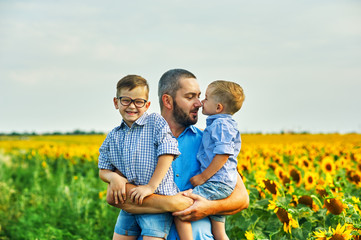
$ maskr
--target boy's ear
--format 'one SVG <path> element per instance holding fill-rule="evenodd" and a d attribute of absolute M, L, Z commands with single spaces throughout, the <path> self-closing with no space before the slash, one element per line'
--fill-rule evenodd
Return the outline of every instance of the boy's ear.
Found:
<path fill-rule="evenodd" d="M 167 94 L 163 94 L 162 97 L 163 106 L 168 109 L 169 109 L 169 110 L 173 108 L 173 100 L 171 96 Z"/>
<path fill-rule="evenodd" d="M 150 106 L 151 102 L 149 101 L 147 101 L 144 107 L 146 108 L 147 111 Z"/>
<path fill-rule="evenodd" d="M 115 96 L 113 99 L 113 104 L 114 102 L 115 109 L 119 109 L 118 100 Z"/>
<path fill-rule="evenodd" d="M 224 106 L 220 103 L 218 103 L 217 106 L 216 112 L 219 113 L 220 113 L 224 110 Z"/>

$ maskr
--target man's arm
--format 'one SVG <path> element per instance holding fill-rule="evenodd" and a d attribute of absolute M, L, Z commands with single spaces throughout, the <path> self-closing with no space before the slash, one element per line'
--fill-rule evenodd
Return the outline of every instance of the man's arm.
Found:
<path fill-rule="evenodd" d="M 236 186 L 232 194 L 228 197 L 224 199 L 218 200 L 208 200 L 198 195 L 190 193 L 184 193 L 190 197 L 194 200 L 194 204 L 188 208 L 182 211 L 174 212 L 172 216 L 178 216 L 181 220 L 186 221 L 195 221 L 203 218 L 210 215 L 231 215 L 239 212 L 244 209 L 248 208 L 249 202 L 249 198 L 248 193 L 242 179 L 238 174 L 238 178 Z"/>
<path fill-rule="evenodd" d="M 193 204 L 193 200 L 190 198 L 182 195 L 182 193 L 178 193 L 177 195 L 171 196 L 153 194 L 145 198 L 141 206 L 131 201 L 129 197 L 128 197 L 124 203 L 115 203 L 114 198 L 110 191 L 109 185 L 108 184 L 107 199 L 107 203 L 115 207 L 120 208 L 130 213 L 136 214 L 153 213 L 159 213 L 180 211 L 185 209 L 189 207 Z M 135 185 L 129 184 L 127 182 L 126 187 L 127 197 L 129 195 L 130 190 L 136 187 Z"/>

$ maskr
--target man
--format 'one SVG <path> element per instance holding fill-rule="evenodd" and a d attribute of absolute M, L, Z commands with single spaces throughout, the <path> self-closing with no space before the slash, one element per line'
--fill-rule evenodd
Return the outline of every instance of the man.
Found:
<path fill-rule="evenodd" d="M 189 179 L 198 173 L 200 168 L 196 156 L 202 137 L 202 131 L 193 126 L 198 121 L 198 111 L 201 106 L 199 98 L 201 93 L 196 77 L 188 71 L 183 69 L 172 69 L 163 74 L 158 85 L 158 93 L 162 115 L 168 123 L 173 135 L 177 138 L 179 148 L 181 155 L 172 163 L 176 183 L 181 192 L 193 188 Z M 211 201 L 192 193 L 180 194 L 173 196 L 163 196 L 154 194 L 144 199 L 142 206 L 130 202 L 128 198 L 124 203 L 119 203 L 113 202 L 117 194 L 121 194 L 125 197 L 124 193 L 119 193 L 107 194 L 107 199 L 108 203 L 131 213 L 150 213 L 173 212 L 173 215 L 178 217 L 185 221 L 192 221 L 193 236 L 195 240 L 213 239 L 211 232 L 211 224 L 207 216 L 216 214 L 227 215 L 234 214 L 248 207 L 249 200 L 247 191 L 241 178 L 238 176 L 237 184 L 234 191 L 229 197 L 224 199 Z M 174 239 L 178 238 L 174 225 L 167 239 Z M 127 184 L 127 191 L 133 187 L 135 187 Z"/>

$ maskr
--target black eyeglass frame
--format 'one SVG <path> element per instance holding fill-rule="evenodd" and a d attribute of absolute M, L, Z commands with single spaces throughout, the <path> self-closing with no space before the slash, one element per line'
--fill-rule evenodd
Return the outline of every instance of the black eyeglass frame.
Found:
<path fill-rule="evenodd" d="M 141 108 L 145 106 L 145 105 L 148 101 L 144 99 L 139 98 L 133 99 L 129 97 L 117 97 L 115 98 L 119 99 L 121 105 L 126 106 L 128 106 L 132 104 L 133 102 L 135 106 L 139 108 Z M 123 98 L 130 99 L 130 100 L 129 104 L 126 104 L 122 103 L 122 100 Z M 143 101 L 142 105 L 138 105 L 137 106 L 136 101 L 138 101 L 141 100 Z"/>

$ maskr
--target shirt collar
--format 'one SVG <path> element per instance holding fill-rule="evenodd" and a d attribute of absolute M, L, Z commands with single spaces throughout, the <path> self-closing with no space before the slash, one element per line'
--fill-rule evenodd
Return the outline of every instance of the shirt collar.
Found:
<path fill-rule="evenodd" d="M 140 126 L 146 124 L 147 119 L 148 115 L 147 111 L 146 113 L 145 111 L 144 114 L 133 123 L 133 125 L 135 124 Z M 123 119 L 120 125 L 121 130 L 122 129 L 126 127 L 127 128 L 129 128 L 127 124 L 126 124 L 124 120 Z"/>
<path fill-rule="evenodd" d="M 214 120 L 221 118 L 232 118 L 232 115 L 230 114 L 214 114 L 216 115 L 211 115 L 207 117 L 206 122 L 207 126 L 211 125 L 212 124 Z"/>
<path fill-rule="evenodd" d="M 196 127 L 192 125 L 187 127 L 186 127 L 184 131 L 179 135 L 177 139 L 186 134 L 187 134 L 188 130 L 189 131 L 195 134 L 197 133 Z"/>

